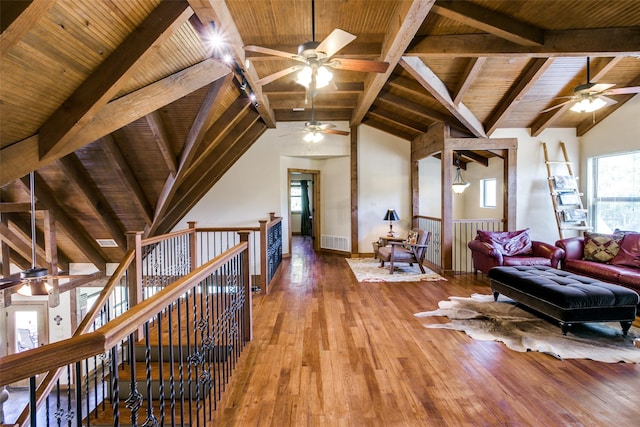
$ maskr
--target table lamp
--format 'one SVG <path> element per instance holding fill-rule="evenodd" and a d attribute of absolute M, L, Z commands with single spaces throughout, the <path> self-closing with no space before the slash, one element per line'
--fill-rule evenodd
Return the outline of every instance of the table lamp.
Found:
<path fill-rule="evenodd" d="M 395 237 L 395 234 L 392 229 L 392 221 L 396 221 L 400 219 L 394 209 L 388 209 L 383 219 L 386 221 L 389 221 L 389 231 L 387 235 L 387 236 L 391 237 Z"/>

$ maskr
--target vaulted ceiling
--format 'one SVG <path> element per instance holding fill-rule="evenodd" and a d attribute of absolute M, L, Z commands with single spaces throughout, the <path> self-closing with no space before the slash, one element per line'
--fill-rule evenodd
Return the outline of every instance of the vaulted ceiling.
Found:
<path fill-rule="evenodd" d="M 0 172 L 3 249 L 20 268 L 28 268 L 31 261 L 24 249 L 30 247 L 29 172 L 35 171 L 36 220 L 40 245 L 54 226 L 60 266 L 64 267 L 70 262 L 91 262 L 100 267 L 119 260 L 125 252 L 127 231 L 142 231 L 148 236 L 169 231 L 265 131 L 282 121 L 310 121 L 309 96 L 291 72 L 266 83 L 260 79 L 298 64 L 290 59 L 243 49 L 248 45 L 297 54 L 299 45 L 312 39 L 322 41 L 337 27 L 357 37 L 335 54 L 334 59 L 381 60 L 389 64 L 386 73 L 334 69 L 334 84 L 314 97 L 314 119 L 322 121 L 348 121 L 353 128 L 363 123 L 409 141 L 421 136 L 433 123 L 444 122 L 461 135 L 489 136 L 498 128 L 529 128 L 534 136 L 551 127 L 572 127 L 581 136 L 634 95 L 608 94 L 617 103 L 590 114 L 570 112 L 571 103 L 543 112 L 573 96 L 575 87 L 587 82 L 587 57 L 590 61 L 590 82 L 615 84 L 614 88 L 640 86 L 640 1 L 564 0 L 519 1 L 507 0 L 437 1 L 316 0 L 299 0 L 195 0 L 183 1 L 133 0 L 122 1 L 58 0 L 0 1 Z M 211 36 L 222 32 L 226 42 L 223 48 L 212 48 Z M 113 239 L 118 247 L 100 247 L 95 239 Z"/>

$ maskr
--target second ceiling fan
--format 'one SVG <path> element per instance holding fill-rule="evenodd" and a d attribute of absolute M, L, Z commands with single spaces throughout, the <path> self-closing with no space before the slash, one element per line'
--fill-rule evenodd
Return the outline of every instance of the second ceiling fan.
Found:
<path fill-rule="evenodd" d="M 598 83 L 592 83 L 590 80 L 590 58 L 586 57 L 586 74 L 587 82 L 574 88 L 573 95 L 559 97 L 555 99 L 568 99 L 540 112 L 544 113 L 559 108 L 570 103 L 574 103 L 570 110 L 577 112 L 592 112 L 606 106 L 612 105 L 618 102 L 606 95 L 614 95 L 633 94 L 640 93 L 640 86 L 630 87 L 613 88 L 616 84 Z"/>
<path fill-rule="evenodd" d="M 335 29 L 321 42 L 315 41 L 315 2 L 312 0 L 311 7 L 312 40 L 299 45 L 297 54 L 254 45 L 248 45 L 243 48 L 247 51 L 281 57 L 296 61 L 300 63 L 259 79 L 257 83 L 261 85 L 265 85 L 299 70 L 298 78 L 296 82 L 304 86 L 314 95 L 316 90 L 329 85 L 333 76 L 328 68 L 354 71 L 383 73 L 387 71 L 389 64 L 382 61 L 344 58 L 332 58 L 337 52 L 356 39 L 356 36 L 340 29 Z"/>

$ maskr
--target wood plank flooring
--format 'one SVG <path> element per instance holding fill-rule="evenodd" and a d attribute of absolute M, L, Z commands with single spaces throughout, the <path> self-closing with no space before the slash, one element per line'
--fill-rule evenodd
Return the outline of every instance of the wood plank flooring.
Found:
<path fill-rule="evenodd" d="M 210 425 L 231 426 L 612 426 L 640 426 L 640 364 L 609 364 L 584 360 L 557 360 L 541 353 L 517 353 L 496 342 L 476 341 L 457 331 L 424 328 L 413 313 L 435 309 L 438 302 L 452 295 L 467 296 L 473 293 L 490 293 L 486 277 L 469 275 L 448 277 L 448 281 L 412 283 L 357 283 L 343 257 L 327 254 L 316 254 L 296 238 L 291 258 L 284 259 L 281 274 L 268 295 L 254 295 L 254 339 L 243 352 L 238 366 Z"/>

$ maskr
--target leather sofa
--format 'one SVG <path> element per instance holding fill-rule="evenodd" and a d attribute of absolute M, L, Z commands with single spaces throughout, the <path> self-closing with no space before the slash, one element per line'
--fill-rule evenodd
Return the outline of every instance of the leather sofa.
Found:
<path fill-rule="evenodd" d="M 640 293 L 640 253 L 636 254 L 637 266 L 634 260 L 620 263 L 615 257 L 608 261 L 596 261 L 585 258 L 585 237 L 573 237 L 559 240 L 555 243 L 557 247 L 563 249 L 565 255 L 561 263 L 561 269 L 576 274 L 593 278 L 607 282 L 617 284 L 628 288 Z M 627 259 L 630 251 L 634 251 L 630 244 L 633 237 L 624 236 L 620 240 L 621 251 L 626 251 Z M 625 238 L 629 244 L 629 249 L 625 248 Z M 629 233 L 639 237 L 640 233 Z M 638 248 L 637 242 L 634 247 Z M 639 242 L 640 238 L 635 237 Z M 584 234 L 588 236 L 589 232 Z"/>
<path fill-rule="evenodd" d="M 564 251 L 557 246 L 544 242 L 530 240 L 529 229 L 510 232 L 478 230 L 476 238 L 468 242 L 468 246 L 471 251 L 474 272 L 480 271 L 486 275 L 491 268 L 499 266 L 546 266 L 558 268 L 559 262 L 564 256 Z"/>

